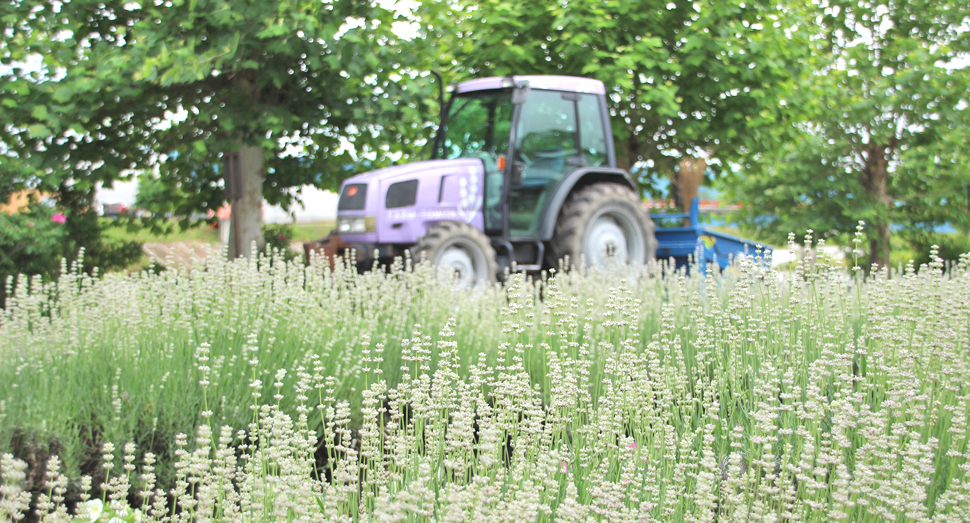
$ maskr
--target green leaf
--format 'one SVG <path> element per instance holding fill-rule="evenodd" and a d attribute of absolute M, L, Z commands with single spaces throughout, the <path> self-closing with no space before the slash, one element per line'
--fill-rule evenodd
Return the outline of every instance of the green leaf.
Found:
<path fill-rule="evenodd" d="M 33 117 L 39 120 L 46 120 L 48 115 L 48 111 L 46 106 L 40 105 L 36 105 L 38 106 L 34 106 L 31 113 Z"/>
<path fill-rule="evenodd" d="M 269 39 L 273 38 L 289 33 L 290 29 L 281 22 L 276 24 L 268 26 L 257 34 L 256 37 L 260 39 Z"/>
<path fill-rule="evenodd" d="M 52 135 L 50 129 L 45 126 L 37 124 L 29 125 L 28 129 L 32 137 L 38 139 L 43 139 Z"/>
<path fill-rule="evenodd" d="M 194 151 L 200 155 L 205 155 L 208 150 L 206 145 L 203 140 L 195 140 L 192 144 Z"/>

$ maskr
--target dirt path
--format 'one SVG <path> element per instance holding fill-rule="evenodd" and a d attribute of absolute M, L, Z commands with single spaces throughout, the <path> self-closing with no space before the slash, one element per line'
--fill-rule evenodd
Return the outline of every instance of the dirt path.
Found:
<path fill-rule="evenodd" d="M 205 259 L 207 256 L 220 254 L 223 248 L 220 244 L 201 241 L 181 241 L 179 242 L 147 242 L 143 244 L 143 249 L 148 257 L 156 259 L 158 263 L 167 266 L 189 268 Z M 289 247 L 299 253 L 303 253 L 303 242 L 292 242 Z"/>
<path fill-rule="evenodd" d="M 190 268 L 204 260 L 208 256 L 215 254 L 221 250 L 221 245 L 200 241 L 182 241 L 165 243 L 147 242 L 143 244 L 143 250 L 149 258 L 154 258 L 159 263 L 167 267 L 177 267 Z"/>

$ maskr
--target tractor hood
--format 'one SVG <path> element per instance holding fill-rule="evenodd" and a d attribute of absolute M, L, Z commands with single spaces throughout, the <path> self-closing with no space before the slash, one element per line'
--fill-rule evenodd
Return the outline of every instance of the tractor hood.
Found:
<path fill-rule="evenodd" d="M 470 158 L 447 160 L 431 160 L 384 168 L 351 177 L 342 184 L 338 206 L 338 233 L 344 242 L 361 243 L 384 243 L 407 244 L 414 243 L 426 232 L 427 228 L 441 221 L 462 221 L 481 229 L 484 225 L 483 212 L 485 172 L 482 160 Z"/>
<path fill-rule="evenodd" d="M 483 168 L 480 160 L 472 158 L 462 158 L 449 160 L 432 160 L 422 161 L 401 165 L 391 166 L 357 175 L 347 179 L 344 183 L 367 183 L 374 180 L 391 181 L 417 176 L 425 178 L 420 174 L 447 168 L 451 170 L 470 167 Z"/>

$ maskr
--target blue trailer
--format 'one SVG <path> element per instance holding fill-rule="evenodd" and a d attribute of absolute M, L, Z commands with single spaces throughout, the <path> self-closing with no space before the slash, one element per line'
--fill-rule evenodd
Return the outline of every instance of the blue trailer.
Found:
<path fill-rule="evenodd" d="M 658 260 L 674 259 L 677 267 L 688 266 L 693 257 L 698 256 L 705 266 L 709 263 L 717 263 L 722 270 L 729 266 L 731 259 L 747 255 L 756 255 L 759 248 L 763 259 L 771 253 L 772 248 L 741 238 L 702 227 L 699 221 L 699 199 L 695 196 L 688 213 L 665 213 L 651 214 L 650 216 L 658 225 L 654 231 L 658 244 L 656 255 Z M 671 219 L 689 219 L 689 226 L 660 227 L 658 221 Z"/>

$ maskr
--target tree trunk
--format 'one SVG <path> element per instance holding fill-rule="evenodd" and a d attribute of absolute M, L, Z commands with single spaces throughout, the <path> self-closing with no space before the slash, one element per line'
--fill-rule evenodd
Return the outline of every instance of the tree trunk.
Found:
<path fill-rule="evenodd" d="M 892 198 L 888 192 L 889 170 L 888 172 L 889 158 L 895 145 L 895 138 L 888 144 L 872 145 L 866 152 L 863 184 L 868 194 L 875 202 L 878 219 L 872 225 L 876 235 L 870 239 L 870 264 L 878 264 L 881 268 L 888 267 L 891 249 L 890 240 L 891 235 L 890 224 L 890 212 L 892 204 Z"/>
<path fill-rule="evenodd" d="M 671 180 L 675 189 L 675 200 L 681 207 L 683 212 L 688 213 L 694 198 L 698 196 L 699 192 L 699 188 L 702 184 L 707 166 L 707 161 L 703 158 L 696 158 L 686 155 L 681 158 L 678 169 L 671 172 Z M 689 225 L 689 219 L 685 219 L 685 225 Z"/>
<path fill-rule="evenodd" d="M 626 171 L 632 174 L 632 169 L 638 158 L 637 144 L 634 136 L 631 134 L 627 140 L 615 144 L 615 151 L 617 167 Z"/>
<path fill-rule="evenodd" d="M 244 255 L 248 260 L 252 255 L 252 245 L 255 241 L 258 249 L 263 247 L 263 241 L 261 229 L 262 221 L 262 187 L 264 176 L 264 153 L 261 147 L 256 146 L 242 145 L 239 152 L 240 190 L 240 197 L 231 202 L 232 208 L 231 224 L 229 238 L 229 258 L 234 259 Z"/>
<path fill-rule="evenodd" d="M 891 249 L 890 238 L 891 234 L 889 221 L 882 221 L 875 226 L 876 237 L 870 241 L 870 264 L 877 264 L 881 268 L 887 267 L 889 263 Z"/>

